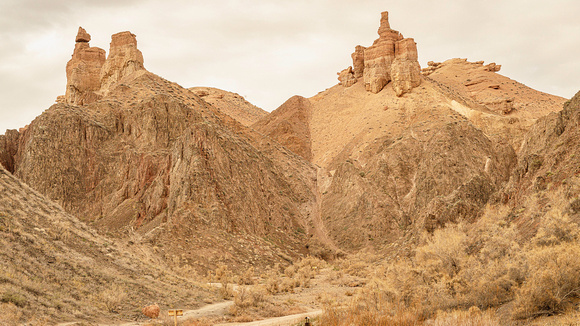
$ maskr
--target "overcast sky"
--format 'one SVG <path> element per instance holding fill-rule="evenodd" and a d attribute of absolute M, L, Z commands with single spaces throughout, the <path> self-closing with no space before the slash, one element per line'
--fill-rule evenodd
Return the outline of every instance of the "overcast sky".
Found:
<path fill-rule="evenodd" d="M 66 82 L 65 65 L 71 56 L 78 27 L 83 26 L 92 37 L 90 44 L 108 50 L 111 34 L 128 30 L 137 35 L 138 45 L 144 56 L 146 69 L 185 87 L 211 86 L 238 93 L 265 110 L 271 111 L 293 95 L 311 96 L 336 84 L 337 72 L 352 64 L 350 56 L 356 45 L 370 46 L 376 38 L 381 11 L 389 11 L 391 27 L 417 42 L 420 63 L 423 68 L 429 60 L 438 61 L 459 57 L 474 61 L 495 62 L 503 66 L 500 73 L 538 90 L 570 98 L 580 89 L 580 0 L 488 0 L 484 1 L 446 0 L 294 0 L 290 1 L 268 0 L 98 0 L 0 0 L 0 134 L 6 129 L 23 127 L 52 105 L 57 96 L 64 94 Z"/>

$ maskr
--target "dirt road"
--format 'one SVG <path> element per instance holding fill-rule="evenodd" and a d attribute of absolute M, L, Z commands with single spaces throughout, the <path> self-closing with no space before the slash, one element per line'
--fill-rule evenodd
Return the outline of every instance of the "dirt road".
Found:
<path fill-rule="evenodd" d="M 266 319 L 258 321 L 242 323 L 229 323 L 217 324 L 214 326 L 286 326 L 293 325 L 300 322 L 304 321 L 305 317 L 313 318 L 318 316 L 322 314 L 322 310 L 317 310 L 309 312 L 298 314 L 279 317 Z"/>

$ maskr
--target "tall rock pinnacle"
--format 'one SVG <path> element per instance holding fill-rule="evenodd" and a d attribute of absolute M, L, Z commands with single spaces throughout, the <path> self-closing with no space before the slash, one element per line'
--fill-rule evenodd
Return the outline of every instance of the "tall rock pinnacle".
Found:
<path fill-rule="evenodd" d="M 137 49 L 137 43 L 136 36 L 130 32 L 126 31 L 112 35 L 112 39 L 110 46 L 109 55 L 101 71 L 101 91 L 104 93 L 108 92 L 114 84 L 124 77 L 136 71 L 144 69 L 144 60 L 141 51 Z"/>
<path fill-rule="evenodd" d="M 370 47 L 366 48 L 358 45 L 352 55 L 354 70 L 350 67 L 339 73 L 339 80 L 342 86 L 348 87 L 357 82 L 362 76 L 366 90 L 375 93 L 380 92 L 388 83 L 392 81 L 392 86 L 398 97 L 408 92 L 413 88 L 418 86 L 421 82 L 420 66 L 418 62 L 416 44 L 412 38 L 404 38 L 402 34 L 395 30 L 391 29 L 388 20 L 388 12 L 382 12 L 381 17 L 380 26 L 378 30 L 379 37 Z"/>
<path fill-rule="evenodd" d="M 67 83 L 64 101 L 69 104 L 81 105 L 96 101 L 99 97 L 98 93 L 101 83 L 100 79 L 101 69 L 105 61 L 105 50 L 98 48 L 89 46 L 90 35 L 80 26 L 77 35 L 75 39 L 76 43 L 72 57 L 66 67 Z"/>
<path fill-rule="evenodd" d="M 106 94 L 118 81 L 136 71 L 145 69 L 143 65 L 143 55 L 137 48 L 136 36 L 129 31 L 113 34 L 108 59 L 103 49 L 96 47 L 90 47 L 89 43 L 91 36 L 80 26 L 75 39 L 76 43 L 71 60 L 67 64 L 66 68 L 67 82 L 66 91 L 64 97 L 60 96 L 56 101 L 74 105 L 85 105 L 96 101 Z"/>

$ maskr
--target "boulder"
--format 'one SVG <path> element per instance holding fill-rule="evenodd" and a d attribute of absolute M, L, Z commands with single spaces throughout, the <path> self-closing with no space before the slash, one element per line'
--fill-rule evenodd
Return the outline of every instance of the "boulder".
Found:
<path fill-rule="evenodd" d="M 142 313 L 146 316 L 152 319 L 157 319 L 160 313 L 160 307 L 156 304 L 152 304 L 154 305 L 149 305 L 145 307 L 142 309 Z"/>
<path fill-rule="evenodd" d="M 91 38 L 90 34 L 88 34 L 84 28 L 80 27 L 79 26 L 78 32 L 76 37 L 75 42 L 82 42 L 86 43 L 90 42 Z"/>

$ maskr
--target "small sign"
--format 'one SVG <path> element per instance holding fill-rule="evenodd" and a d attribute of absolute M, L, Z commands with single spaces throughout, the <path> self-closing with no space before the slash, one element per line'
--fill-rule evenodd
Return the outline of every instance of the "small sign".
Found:
<path fill-rule="evenodd" d="M 179 309 L 180 310 L 168 310 L 168 315 L 171 316 L 183 316 L 183 310 Z"/>

